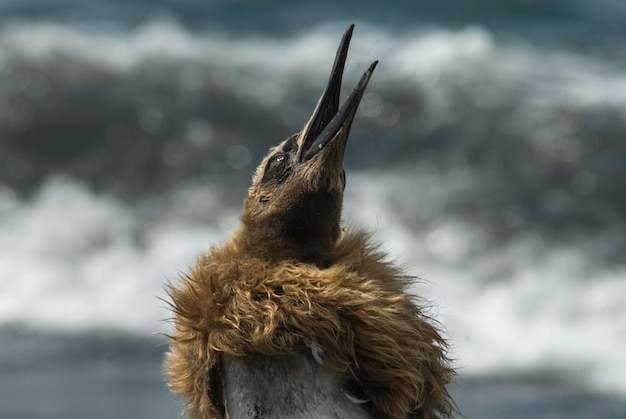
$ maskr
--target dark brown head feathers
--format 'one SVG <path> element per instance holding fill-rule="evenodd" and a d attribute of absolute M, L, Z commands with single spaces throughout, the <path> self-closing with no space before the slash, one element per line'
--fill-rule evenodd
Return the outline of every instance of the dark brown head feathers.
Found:
<path fill-rule="evenodd" d="M 320 158 L 325 156 L 320 155 L 303 164 L 298 161 L 297 134 L 272 149 L 258 167 L 253 179 L 253 184 L 244 203 L 244 211 L 241 217 L 242 224 L 239 239 L 247 254 L 274 260 L 287 260 L 291 259 L 323 265 L 327 264 L 339 235 L 343 193 L 343 162 Z M 330 157 L 335 157 L 336 150 L 330 149 L 325 153 Z"/>

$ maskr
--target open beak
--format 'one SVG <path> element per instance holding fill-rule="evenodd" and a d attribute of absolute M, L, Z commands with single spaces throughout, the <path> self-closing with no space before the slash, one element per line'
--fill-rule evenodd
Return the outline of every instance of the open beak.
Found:
<path fill-rule="evenodd" d="M 300 162 L 306 162 L 334 140 L 346 143 L 351 125 L 364 92 L 378 61 L 373 62 L 361 78 L 359 82 L 340 109 L 339 104 L 341 86 L 344 67 L 354 25 L 350 25 L 344 34 L 338 49 L 330 77 L 327 86 L 310 119 L 301 134 L 301 138 L 298 142 L 300 146 L 298 157 Z"/>

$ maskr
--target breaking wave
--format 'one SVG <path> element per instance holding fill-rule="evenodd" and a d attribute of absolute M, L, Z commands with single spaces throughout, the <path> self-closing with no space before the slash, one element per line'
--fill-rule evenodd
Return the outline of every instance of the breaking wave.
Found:
<path fill-rule="evenodd" d="M 626 246 L 626 170 L 623 137 L 626 127 L 626 68 L 609 54 L 588 53 L 569 46 L 533 46 L 517 38 L 503 38 L 478 25 L 454 30 L 432 27 L 391 29 L 366 23 L 358 24 L 346 72 L 346 92 L 374 58 L 381 61 L 362 104 L 349 147 L 345 221 L 372 229 L 388 251 L 424 281 L 414 291 L 429 298 L 452 340 L 453 355 L 466 373 L 547 371 L 578 376 L 596 388 L 626 393 L 626 305 L 626 265 L 622 254 Z M 39 331 L 121 331 L 138 335 L 167 329 L 163 284 L 176 278 L 209 245 L 224 239 L 236 223 L 250 173 L 268 146 L 302 127 L 324 84 L 344 22 L 307 27 L 288 36 L 235 35 L 217 30 L 185 28 L 174 20 L 159 19 L 133 27 L 17 21 L 0 26 L 0 316 L 0 325 L 21 325 Z"/>

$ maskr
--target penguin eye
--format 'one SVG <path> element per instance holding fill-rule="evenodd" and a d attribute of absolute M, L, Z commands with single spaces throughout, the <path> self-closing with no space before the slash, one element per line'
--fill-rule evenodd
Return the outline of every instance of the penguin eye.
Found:
<path fill-rule="evenodd" d="M 290 172 L 290 168 L 287 164 L 287 159 L 285 153 L 279 152 L 271 157 L 266 165 L 263 177 L 261 181 L 263 183 L 267 182 L 271 180 L 276 180 L 280 182 L 284 181 Z"/>
<path fill-rule="evenodd" d="M 274 171 L 278 168 L 284 164 L 285 156 L 284 154 L 280 153 L 271 157 L 267 164 L 265 172 L 270 172 Z"/>

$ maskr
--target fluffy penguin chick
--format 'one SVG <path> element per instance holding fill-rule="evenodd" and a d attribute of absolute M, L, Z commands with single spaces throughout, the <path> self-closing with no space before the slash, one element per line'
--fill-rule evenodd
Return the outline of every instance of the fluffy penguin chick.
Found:
<path fill-rule="evenodd" d="M 180 283 L 169 288 L 175 327 L 164 367 L 172 390 L 184 397 L 190 418 L 312 418 L 422 418 L 451 417 L 455 407 L 446 389 L 453 373 L 445 354 L 446 344 L 434 326 L 404 290 L 412 280 L 383 259 L 385 255 L 368 243 L 366 233 L 341 230 L 340 221 L 345 178 L 343 154 L 354 115 L 377 62 L 371 65 L 340 109 L 339 100 L 343 70 L 353 26 L 349 27 L 342 39 L 327 87 L 304 129 L 271 149 L 255 172 L 241 218 L 241 225 L 224 244 L 213 246 Z"/>

